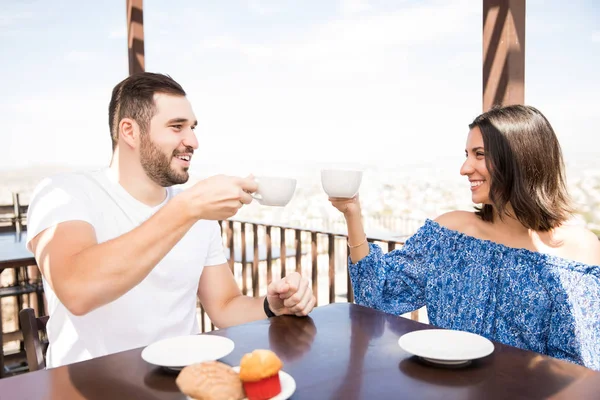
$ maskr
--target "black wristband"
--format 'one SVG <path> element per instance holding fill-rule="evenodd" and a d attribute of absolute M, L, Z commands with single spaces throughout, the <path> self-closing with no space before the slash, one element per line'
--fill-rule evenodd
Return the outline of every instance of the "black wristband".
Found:
<path fill-rule="evenodd" d="M 268 318 L 275 317 L 276 315 L 270 308 L 269 304 L 267 300 L 267 297 L 265 297 L 263 306 L 264 310 L 265 313 Z"/>

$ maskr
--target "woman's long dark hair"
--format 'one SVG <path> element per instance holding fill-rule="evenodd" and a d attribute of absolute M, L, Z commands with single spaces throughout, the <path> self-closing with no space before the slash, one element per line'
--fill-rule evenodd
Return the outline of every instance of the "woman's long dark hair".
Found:
<path fill-rule="evenodd" d="M 493 222 L 495 213 L 501 218 L 508 214 L 507 205 L 511 205 L 513 214 L 525 227 L 538 231 L 548 231 L 559 226 L 570 218 L 573 211 L 566 187 L 563 158 L 558 140 L 552 127 L 542 113 L 533 107 L 521 105 L 509 106 L 493 108 L 477 117 L 469 126 L 470 130 L 477 126 L 482 134 L 484 144 L 486 165 L 491 177 L 489 198 L 492 204 L 486 204 L 476 208 L 476 213 L 485 221 Z"/>

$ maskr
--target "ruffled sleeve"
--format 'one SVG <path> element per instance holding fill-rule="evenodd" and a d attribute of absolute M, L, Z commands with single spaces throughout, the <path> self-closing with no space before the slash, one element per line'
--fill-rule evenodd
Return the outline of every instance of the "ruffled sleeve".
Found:
<path fill-rule="evenodd" d="M 550 324 L 547 354 L 551 356 L 584 365 L 595 370 L 600 370 L 600 266 L 590 266 L 576 265 L 567 267 L 555 268 L 551 273 L 553 308 L 550 317 Z"/>
<path fill-rule="evenodd" d="M 433 260 L 439 251 L 439 239 L 440 231 L 433 222 L 428 220 L 405 244 L 402 248 L 384 254 L 381 248 L 375 244 L 369 244 L 370 251 L 367 256 L 354 265 L 349 259 L 349 271 L 353 287 L 354 297 L 357 304 L 380 310 L 389 313 L 398 315 L 415 310 L 425 305 L 425 289 L 430 272 L 434 266 Z"/>

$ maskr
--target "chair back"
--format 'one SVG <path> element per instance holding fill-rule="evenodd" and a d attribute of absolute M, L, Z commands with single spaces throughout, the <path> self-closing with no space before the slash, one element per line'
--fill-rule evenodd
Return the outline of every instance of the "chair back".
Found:
<path fill-rule="evenodd" d="M 45 368 L 45 352 L 47 348 L 47 342 L 40 339 L 40 331 L 43 331 L 45 338 L 46 326 L 49 317 L 47 316 L 35 317 L 35 311 L 31 308 L 24 308 L 19 313 L 19 318 L 23 335 L 28 366 L 30 371 L 36 371 Z"/>

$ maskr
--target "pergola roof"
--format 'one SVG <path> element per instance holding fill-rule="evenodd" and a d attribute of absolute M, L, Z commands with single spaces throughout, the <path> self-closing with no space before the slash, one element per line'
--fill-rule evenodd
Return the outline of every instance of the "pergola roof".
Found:
<path fill-rule="evenodd" d="M 494 105 L 523 104 L 524 100 L 525 54 L 525 28 L 526 0 L 483 0 L 483 58 L 482 107 L 484 112 Z M 129 75 L 145 71 L 143 16 L 143 0 L 126 0 L 127 12 Z M 474 7 L 478 2 L 473 2 Z"/>

